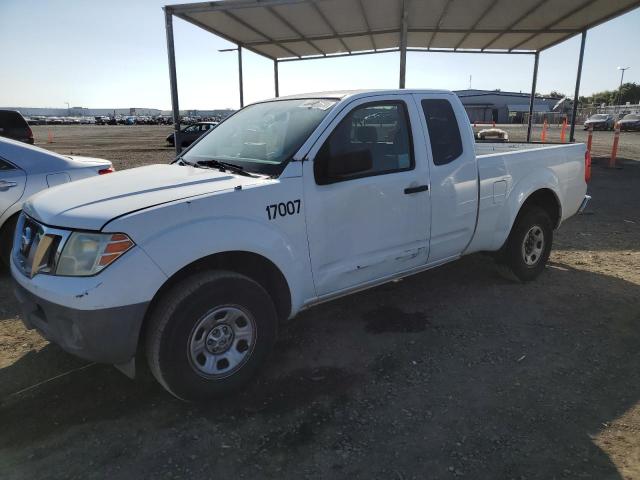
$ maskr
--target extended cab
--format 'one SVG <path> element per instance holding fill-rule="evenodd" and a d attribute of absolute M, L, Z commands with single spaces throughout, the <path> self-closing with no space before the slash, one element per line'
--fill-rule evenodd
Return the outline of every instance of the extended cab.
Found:
<path fill-rule="evenodd" d="M 254 374 L 275 342 L 279 322 L 314 304 L 453 261 L 461 256 L 480 251 L 496 252 L 497 261 L 523 282 L 539 276 L 549 256 L 554 229 L 585 206 L 590 161 L 583 145 L 475 144 L 469 120 L 459 99 L 448 91 L 396 90 L 300 95 L 256 103 L 241 110 L 199 139 L 170 165 L 153 165 L 86 180 L 41 193 L 27 203 L 19 220 L 12 255 L 12 270 L 25 324 L 72 353 L 90 360 L 113 364 L 132 375 L 136 353 L 144 351 L 153 374 L 165 388 L 181 399 L 205 399 L 238 387 Z"/>

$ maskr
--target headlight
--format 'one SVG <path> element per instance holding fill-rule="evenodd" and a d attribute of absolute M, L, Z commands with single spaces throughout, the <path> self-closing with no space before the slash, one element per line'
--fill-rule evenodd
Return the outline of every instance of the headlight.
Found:
<path fill-rule="evenodd" d="M 134 242 L 126 235 L 121 233 L 111 234 L 73 232 L 68 239 L 60 255 L 55 274 L 63 276 L 89 276 L 94 275 L 109 265 L 134 246 Z"/>

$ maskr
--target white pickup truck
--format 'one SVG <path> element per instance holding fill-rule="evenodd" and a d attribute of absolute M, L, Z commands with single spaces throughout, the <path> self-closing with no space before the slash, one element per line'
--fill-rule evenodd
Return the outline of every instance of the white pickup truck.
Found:
<path fill-rule="evenodd" d="M 146 166 L 66 185 L 38 194 L 26 203 L 17 227 L 12 256 L 12 272 L 25 323 L 73 354 L 96 362 L 111 363 L 133 376 L 136 355 L 143 351 L 157 380 L 176 397 L 189 400 L 207 399 L 239 387 L 253 375 L 275 343 L 279 323 L 320 302 L 432 268 L 476 251 L 495 252 L 499 262 L 521 281 L 532 280 L 542 272 L 550 253 L 554 229 L 585 206 L 590 161 L 583 144 L 556 145 L 496 144 L 476 145 L 463 105 L 451 91 L 393 90 L 326 93 L 294 96 L 256 103 L 240 110 L 179 155 L 172 164 Z"/>

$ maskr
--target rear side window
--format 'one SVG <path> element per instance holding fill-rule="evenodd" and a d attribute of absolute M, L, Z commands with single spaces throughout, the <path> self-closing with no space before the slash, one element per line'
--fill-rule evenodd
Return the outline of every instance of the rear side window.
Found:
<path fill-rule="evenodd" d="M 421 102 L 427 125 L 431 144 L 431 148 L 435 165 L 445 165 L 455 160 L 462 154 L 463 150 L 461 138 L 458 123 L 450 101 L 442 99 L 426 99 Z"/>
<path fill-rule="evenodd" d="M 0 171 L 13 170 L 14 170 L 14 167 L 10 164 L 1 159 L 0 160 Z"/>
<path fill-rule="evenodd" d="M 0 126 L 6 128 L 26 128 L 27 124 L 23 117 L 18 112 L 9 110 L 0 110 Z"/>

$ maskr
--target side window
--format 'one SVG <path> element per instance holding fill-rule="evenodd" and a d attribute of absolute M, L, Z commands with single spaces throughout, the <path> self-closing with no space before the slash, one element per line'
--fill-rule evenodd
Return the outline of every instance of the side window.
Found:
<path fill-rule="evenodd" d="M 314 161 L 316 184 L 326 184 L 358 178 L 409 170 L 414 168 L 412 141 L 406 105 L 401 101 L 383 101 L 359 106 L 350 112 L 338 125 L 325 142 Z"/>
<path fill-rule="evenodd" d="M 431 148 L 435 165 L 445 165 L 455 160 L 462 154 L 463 150 L 459 127 L 456 117 L 450 102 L 443 99 L 433 99 L 429 100 L 422 100 L 421 104 L 423 109 L 428 129 L 431 144 Z"/>
<path fill-rule="evenodd" d="M 5 160 L 0 159 L 0 171 L 12 170 L 16 169 L 12 165 L 7 162 L 3 161 Z"/>

